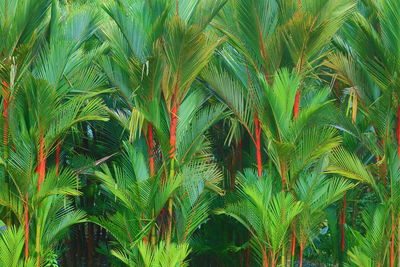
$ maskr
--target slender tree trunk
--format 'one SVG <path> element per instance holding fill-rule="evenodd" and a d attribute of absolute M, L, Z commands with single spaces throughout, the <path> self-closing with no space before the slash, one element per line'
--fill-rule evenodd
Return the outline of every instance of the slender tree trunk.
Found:
<path fill-rule="evenodd" d="M 262 166 L 261 147 L 261 130 L 260 123 L 258 118 L 258 114 L 256 113 L 254 117 L 255 128 L 256 142 L 256 151 L 257 169 L 258 177 L 261 178 L 262 174 Z M 247 256 L 250 255 L 250 248 L 247 248 L 246 251 L 246 266 L 249 266 L 250 264 L 250 257 Z"/>
<path fill-rule="evenodd" d="M 44 138 L 42 134 L 40 137 L 39 152 L 39 160 L 38 171 L 39 175 L 38 184 L 38 192 L 41 188 L 41 186 L 45 178 L 46 159 L 45 152 L 44 142 Z"/>
<path fill-rule="evenodd" d="M 177 115 L 178 111 L 178 105 L 176 104 L 174 104 L 171 110 L 171 114 L 170 121 L 171 119 L 170 132 L 170 159 L 172 159 L 175 157 L 176 153 L 176 135 L 178 119 Z"/>
<path fill-rule="evenodd" d="M 279 162 L 281 163 L 281 168 L 280 166 L 281 171 L 282 187 L 282 191 L 285 191 L 286 187 L 287 175 L 287 168 L 286 161 L 282 160 L 284 161 Z"/>
<path fill-rule="evenodd" d="M 256 140 L 255 139 L 256 145 L 256 157 L 257 165 L 258 177 L 260 178 L 262 175 L 262 168 L 261 147 L 261 128 L 258 113 L 256 110 L 254 117 L 255 130 Z M 262 55 L 264 58 L 266 57 L 264 45 L 260 29 L 258 29 L 259 33 L 259 39 L 261 47 L 261 51 Z M 252 92 L 252 82 L 249 70 L 247 65 L 246 63 L 247 80 L 248 78 L 249 88 L 250 92 Z M 264 68 L 265 78 L 268 84 L 269 84 L 269 80 L 268 73 L 265 67 Z"/>
<path fill-rule="evenodd" d="M 25 260 L 27 260 L 29 256 L 29 217 L 28 208 L 29 194 L 27 191 L 25 198 L 24 205 L 24 223 L 25 241 L 25 251 L 24 249 L 25 256 Z"/>
<path fill-rule="evenodd" d="M 154 138 L 153 127 L 149 122 L 148 126 L 147 137 L 148 146 L 149 162 L 149 167 L 150 175 L 152 178 L 155 174 L 155 168 L 154 149 Z M 156 243 L 156 232 L 155 225 L 153 225 L 151 229 L 150 237 L 151 243 L 154 247 Z M 152 217 L 156 216 L 155 215 L 154 212 L 154 208 L 152 211 Z"/>
<path fill-rule="evenodd" d="M 269 267 L 268 257 L 267 256 L 266 248 L 264 245 L 263 254 L 263 267 Z"/>
<path fill-rule="evenodd" d="M 258 118 L 258 114 L 257 113 L 254 117 L 255 128 L 256 140 L 256 153 L 257 165 L 258 177 L 260 178 L 262 175 L 262 167 L 261 148 L 261 130 L 260 123 Z"/>
<path fill-rule="evenodd" d="M 42 184 L 45 178 L 46 159 L 45 152 L 44 139 L 43 135 L 40 136 L 39 145 L 39 159 L 38 168 L 37 170 L 39 175 L 38 182 L 38 191 L 40 191 L 41 187 Z M 41 219 L 39 215 L 37 217 L 38 224 L 37 222 L 36 235 L 36 247 L 38 267 L 41 263 L 41 250 L 40 246 L 41 240 L 40 242 L 41 236 Z"/>
<path fill-rule="evenodd" d="M 303 265 L 303 254 L 304 248 L 302 242 L 300 242 L 299 258 L 299 267 L 302 267 Z"/>
<path fill-rule="evenodd" d="M 176 103 L 172 105 L 170 121 L 171 119 L 170 126 L 170 157 L 171 161 L 170 172 L 170 178 L 172 179 L 175 175 L 175 166 L 176 144 L 176 135 L 178 120 L 178 106 Z M 167 247 L 170 244 L 172 235 L 172 230 L 173 208 L 173 201 L 172 196 L 169 200 L 168 205 L 168 227 L 167 232 L 166 243 Z"/>
<path fill-rule="evenodd" d="M 358 97 L 356 92 L 354 91 L 353 95 L 352 110 L 352 121 L 354 125 L 356 122 L 358 107 Z"/>
<path fill-rule="evenodd" d="M 294 265 L 295 257 L 296 241 L 296 231 L 294 227 L 292 231 L 291 248 L 291 267 L 295 266 Z"/>
<path fill-rule="evenodd" d="M 295 100 L 293 110 L 293 116 L 294 120 L 296 120 L 298 116 L 299 112 L 300 104 L 300 90 L 297 90 L 295 97 Z"/>
<path fill-rule="evenodd" d="M 37 263 L 37 267 L 40 267 L 42 263 L 41 260 L 42 260 L 41 255 L 41 232 L 42 224 L 41 217 L 37 215 L 36 235 L 36 241 L 35 248 L 36 246 Z"/>

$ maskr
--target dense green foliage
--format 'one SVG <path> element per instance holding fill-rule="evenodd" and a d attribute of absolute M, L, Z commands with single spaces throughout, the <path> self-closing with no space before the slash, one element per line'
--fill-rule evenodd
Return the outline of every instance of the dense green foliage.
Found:
<path fill-rule="evenodd" d="M 70 0 L 0 0 L 1 155 L 0 162 L 0 266 L 90 266 L 247 266 L 400 266 L 400 0 Z"/>

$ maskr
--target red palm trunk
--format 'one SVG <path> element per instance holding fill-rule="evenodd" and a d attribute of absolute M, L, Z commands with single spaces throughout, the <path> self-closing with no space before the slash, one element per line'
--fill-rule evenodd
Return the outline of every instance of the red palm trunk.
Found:
<path fill-rule="evenodd" d="M 294 266 L 295 253 L 296 247 L 296 231 L 294 227 L 292 232 L 291 247 L 291 266 Z"/>
<path fill-rule="evenodd" d="M 25 198 L 25 201 L 23 205 L 24 207 L 24 223 L 25 241 L 24 243 L 25 247 L 24 253 L 25 255 L 25 259 L 27 260 L 29 256 L 29 222 L 28 205 L 29 195 L 27 191 Z"/>
<path fill-rule="evenodd" d="M 257 163 L 258 177 L 260 178 L 262 175 L 262 168 L 261 147 L 261 129 L 257 111 L 255 112 L 254 118 L 255 130 L 256 138 L 255 143 L 256 141 L 256 159 Z M 249 89 L 251 92 L 252 88 L 252 83 L 249 71 L 247 65 L 246 66 L 247 76 L 250 89 Z M 262 40 L 262 38 L 260 35 L 261 51 L 263 56 L 265 56 L 265 52 Z M 269 84 L 268 73 L 264 67 L 265 77 L 268 84 Z"/>
<path fill-rule="evenodd" d="M 390 253 L 390 267 L 394 267 L 395 260 L 394 247 L 394 242 L 395 236 L 394 231 L 391 235 Z"/>
<path fill-rule="evenodd" d="M 299 267 L 302 267 L 303 265 L 303 251 L 304 249 L 302 244 L 300 244 L 299 259 Z"/>
<path fill-rule="evenodd" d="M 42 134 L 40 138 L 39 151 L 39 158 L 38 171 L 39 175 L 38 184 L 38 190 L 40 190 L 45 177 L 46 159 L 45 153 L 44 148 L 45 150 L 44 143 L 44 138 Z"/>
<path fill-rule="evenodd" d="M 295 120 L 298 116 L 300 104 L 300 92 L 298 89 L 295 96 L 295 100 L 293 110 L 293 116 Z"/>
<path fill-rule="evenodd" d="M 267 253 L 266 245 L 264 244 L 262 249 L 263 257 L 263 267 L 268 267 L 269 265 L 269 263 Z"/>
<path fill-rule="evenodd" d="M 175 157 L 176 149 L 176 135 L 178 119 L 177 115 L 178 109 L 178 105 L 176 104 L 174 104 L 171 110 L 171 114 L 170 137 L 170 157 L 171 159 Z"/>
<path fill-rule="evenodd" d="M 269 267 L 269 265 L 268 258 L 266 254 L 264 254 L 263 257 L 263 266 L 265 267 Z"/>
<path fill-rule="evenodd" d="M 256 141 L 256 155 L 257 163 L 258 177 L 261 177 L 262 175 L 262 167 L 261 148 L 261 130 L 260 123 L 258 119 L 258 115 L 256 114 L 254 118 L 255 127 Z"/>

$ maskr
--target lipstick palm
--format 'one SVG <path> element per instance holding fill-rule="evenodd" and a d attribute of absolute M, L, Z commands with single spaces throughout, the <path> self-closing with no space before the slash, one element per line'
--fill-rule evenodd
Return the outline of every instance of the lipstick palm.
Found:
<path fill-rule="evenodd" d="M 173 241 L 167 249 L 181 246 L 185 247 L 196 229 L 207 220 L 213 198 L 213 192 L 217 189 L 221 175 L 216 166 L 208 162 L 203 162 L 204 156 L 202 160 L 193 160 L 183 165 L 177 175 L 169 177 L 168 183 L 165 181 L 164 170 L 160 169 L 155 176 L 151 176 L 147 162 L 148 156 L 145 152 L 126 142 L 124 146 L 125 152 L 120 161 L 116 162 L 110 167 L 104 166 L 102 170 L 94 174 L 102 181 L 105 191 L 109 197 L 108 202 L 116 212 L 104 217 L 91 219 L 109 231 L 117 243 L 113 254 L 124 261 L 138 263 L 141 257 L 139 252 L 147 247 L 140 241 L 147 243 L 150 241 L 153 247 L 149 251 L 157 249 L 157 244 L 164 246 L 162 240 L 167 232 L 169 225 L 165 220 L 165 205 L 172 197 L 176 202 L 173 231 Z M 134 144 L 143 143 L 143 140 L 137 140 Z M 181 107 L 185 109 L 186 106 L 184 102 Z M 199 141 L 204 146 L 205 142 Z M 207 123 L 209 118 L 205 117 Z"/>
<path fill-rule="evenodd" d="M 2 1 L 0 4 L 0 32 L 3 40 L 0 45 L 0 60 L 1 72 L 0 77 L 2 89 L 1 91 L 2 99 L 2 113 L 1 120 L 2 140 L 1 144 L 4 161 L 9 157 L 9 146 L 11 142 L 9 130 L 9 108 L 13 99 L 14 89 L 14 85 L 21 77 L 30 64 L 33 58 L 36 54 L 32 50 L 37 49 L 40 42 L 39 40 L 43 35 L 46 24 L 45 17 L 50 6 L 51 1 L 16 1 Z M 8 179 L 4 170 L 1 180 L 4 182 Z M 7 223 L 12 222 L 8 218 Z"/>
<path fill-rule="evenodd" d="M 340 75 L 342 82 L 354 87 L 360 103 L 360 109 L 372 126 L 375 137 L 376 143 L 371 145 L 366 143 L 376 158 L 379 166 L 381 179 L 384 185 L 387 181 L 387 169 L 389 156 L 386 141 L 393 145 L 391 134 L 396 135 L 397 149 L 399 141 L 399 107 L 398 102 L 399 97 L 397 88 L 399 83 L 397 76 L 399 65 L 397 61 L 399 56 L 397 47 L 399 43 L 397 36 L 399 23 L 396 18 L 399 14 L 397 1 L 386 1 L 382 3 L 375 3 L 369 2 L 360 6 L 360 10 L 343 30 L 342 38 L 338 40 L 338 53 L 331 62 Z M 391 247 L 390 256 L 390 266 L 394 265 L 395 254 L 394 250 L 395 233 L 390 238 Z M 392 228 L 396 227 L 396 217 L 392 215 Z M 355 34 L 363 37 L 355 39 Z M 393 125 L 393 118 L 397 119 Z M 362 68 L 353 68 L 358 65 Z M 392 206 L 391 212 L 395 213 Z"/>
<path fill-rule="evenodd" d="M 228 37 L 232 46 L 235 50 L 231 54 L 232 58 L 238 58 L 242 61 L 240 66 L 234 62 L 237 68 L 233 70 L 232 75 L 229 79 L 237 80 L 238 84 L 227 83 L 230 85 L 239 86 L 244 88 L 244 90 L 233 88 L 233 92 L 223 91 L 228 88 L 222 84 L 215 83 L 222 78 L 228 78 L 222 76 L 213 78 L 214 75 L 208 78 L 214 80 L 214 90 L 216 90 L 232 110 L 251 137 L 256 147 L 256 158 L 258 174 L 261 178 L 263 168 L 262 159 L 261 127 L 259 117 L 256 101 L 257 91 L 258 87 L 252 84 L 257 82 L 256 75 L 260 74 L 264 75 L 267 83 L 271 83 L 271 73 L 274 73 L 279 67 L 282 59 L 281 34 L 279 27 L 281 22 L 279 14 L 279 8 L 276 1 L 266 1 L 252 0 L 250 1 L 238 0 L 229 2 L 220 13 L 213 25 Z M 251 111 L 243 113 L 237 102 L 233 98 L 240 101 L 245 101 L 243 104 Z M 252 116 L 249 122 L 248 114 Z"/>
<path fill-rule="evenodd" d="M 56 146 L 56 154 L 59 152 L 59 140 L 75 125 L 86 120 L 106 120 L 104 107 L 99 99 L 91 98 L 98 93 L 94 93 L 79 97 L 80 93 L 99 88 L 102 82 L 96 77 L 93 69 L 89 68 L 89 63 L 78 56 L 84 52 L 79 49 L 80 45 L 76 43 L 77 38 L 83 40 L 93 28 L 92 19 L 85 13 L 81 13 L 64 21 L 64 27 L 60 27 L 59 32 L 53 31 L 50 43 L 44 46 L 38 59 L 34 61 L 30 73 L 26 73 L 19 82 L 13 85 L 15 92 L 13 99 L 14 103 L 10 108 L 9 117 L 16 120 L 10 123 L 11 136 L 23 135 L 26 141 L 32 142 L 37 145 L 37 163 L 38 181 L 37 186 L 39 191 L 45 179 L 47 158 Z M 84 31 L 75 31 L 74 24 L 79 21 L 87 26 Z M 77 72 L 84 76 L 86 80 L 81 80 L 76 77 Z M 59 166 L 59 155 L 56 155 L 56 165 L 57 173 Z M 23 112 L 26 107 L 31 107 L 30 113 Z M 25 195 L 25 202 L 28 202 L 29 195 Z M 30 239 L 26 239 L 26 249 Z M 25 223 L 28 233 L 28 222 Z M 24 208 L 28 215 L 28 207 Z M 37 234 L 40 235 L 40 227 Z"/>
<path fill-rule="evenodd" d="M 340 175 L 363 183 L 367 185 L 373 190 L 376 195 L 376 207 L 365 214 L 365 223 L 363 226 L 367 232 L 366 236 L 362 236 L 356 233 L 356 237 L 360 244 L 355 247 L 351 255 L 352 260 L 356 261 L 357 257 L 355 254 L 359 249 L 364 255 L 368 255 L 371 261 L 379 265 L 394 265 L 398 256 L 398 250 L 396 253 L 396 234 L 398 238 L 397 228 L 400 222 L 398 191 L 400 190 L 399 175 L 399 163 L 396 149 L 393 149 L 393 145 L 397 141 L 393 140 L 385 140 L 385 148 L 387 160 L 387 176 L 388 186 L 382 185 L 366 163 L 365 165 L 357 156 L 342 149 L 338 150 L 333 153 L 329 168 L 329 172 L 336 173 Z M 376 253 L 370 254 L 373 249 Z M 374 217 L 376 217 L 376 221 L 372 221 Z"/>
<path fill-rule="evenodd" d="M 104 107 L 99 99 L 87 99 L 88 95 L 81 97 L 76 96 L 62 102 L 61 94 L 52 87 L 43 79 L 36 79 L 31 75 L 27 75 L 21 83 L 18 92 L 15 96 L 14 104 L 10 112 L 10 123 L 11 135 L 14 138 L 22 137 L 23 142 L 28 142 L 30 150 L 35 146 L 37 154 L 26 158 L 32 160 L 26 163 L 31 167 L 36 167 L 37 175 L 33 176 L 38 180 L 34 184 L 37 188 L 35 194 L 24 189 L 24 207 L 27 219 L 30 211 L 27 205 L 31 197 L 35 198 L 36 194 L 40 194 L 43 186 L 45 186 L 46 166 L 46 157 L 51 151 L 59 137 L 64 134 L 75 125 L 83 121 L 92 120 L 105 120 Z M 29 244 L 29 222 L 25 219 L 26 234 L 26 249 L 28 249 Z M 43 229 L 37 228 L 37 235 L 41 236 Z M 27 106 L 31 108 L 29 113 L 24 112 Z M 26 178 L 31 180 L 32 174 Z M 42 252 L 37 251 L 40 258 Z M 41 207 L 38 202 L 34 205 Z M 28 256 L 28 250 L 25 255 Z M 39 220 L 40 216 L 37 214 Z"/>
<path fill-rule="evenodd" d="M 305 74 L 310 74 L 318 68 L 321 61 L 329 52 L 330 48 L 329 46 L 334 36 L 349 17 L 354 12 L 355 2 L 347 0 L 335 1 L 330 0 L 318 1 L 314 1 L 302 0 L 293 12 L 291 17 L 282 29 L 285 41 L 293 63 L 298 73 Z M 299 113 L 301 94 L 301 87 L 299 87 L 296 96 L 293 108 L 293 117 L 296 119 Z M 285 9 L 285 14 L 290 12 Z"/>
<path fill-rule="evenodd" d="M 18 233 L 23 232 L 23 239 L 18 242 L 17 246 L 25 249 L 22 255 L 22 250 L 14 258 L 15 262 L 22 262 L 23 260 L 30 262 L 34 259 L 38 265 L 46 262 L 48 253 L 53 253 L 58 243 L 66 234 L 70 226 L 84 221 L 85 213 L 81 211 L 74 210 L 67 196 L 75 196 L 80 194 L 79 190 L 79 181 L 73 171 L 61 169 L 57 177 L 55 168 L 51 168 L 47 173 L 48 177 L 41 185 L 40 191 L 38 190 L 39 174 L 35 171 L 36 161 L 36 155 L 35 144 L 31 142 L 26 134 L 14 138 L 14 142 L 15 150 L 10 150 L 10 157 L 5 167 L 12 183 L 10 184 L 2 184 L 1 189 L 9 194 L 1 196 L 0 203 L 11 210 L 15 219 L 15 225 L 9 227 L 4 231 L 13 231 L 14 226 L 18 228 Z"/>
<path fill-rule="evenodd" d="M 268 141 L 266 151 L 281 179 L 282 189 L 288 191 L 292 192 L 300 182 L 299 178 L 303 175 L 305 171 L 311 167 L 315 169 L 315 164 L 334 148 L 340 145 L 341 140 L 337 131 L 325 124 L 324 114 L 332 108 L 330 103 L 327 99 L 329 94 L 329 88 L 321 88 L 319 84 L 306 84 L 310 89 L 307 99 L 304 103 L 302 111 L 295 120 L 292 119 L 293 109 L 293 104 L 296 98 L 296 93 L 301 81 L 299 75 L 284 69 L 276 74 L 273 78 L 273 87 L 267 85 L 264 77 L 260 77 L 264 83 L 264 91 L 260 98 L 260 103 L 265 103 L 264 113 L 260 113 L 260 121 L 265 125 L 269 125 L 269 127 L 263 127 L 263 133 Z M 296 235 L 293 231 L 292 236 L 292 259 L 294 256 L 294 252 Z M 307 218 L 306 214 L 310 212 L 307 208 L 302 215 Z M 303 236 L 301 242 L 306 242 Z M 320 175 L 317 172 L 313 175 Z M 301 245 L 300 249 L 305 249 Z M 299 219 L 302 218 L 300 214 Z"/>
<path fill-rule="evenodd" d="M 326 218 L 326 209 L 332 204 L 342 198 L 346 191 L 354 187 L 355 185 L 343 178 L 331 177 L 322 174 L 326 169 L 327 157 L 323 157 L 318 163 L 312 171 L 305 171 L 300 174 L 297 182 L 294 188 L 294 191 L 297 199 L 303 202 L 303 210 L 298 216 L 296 223 L 293 227 L 296 227 L 296 235 L 299 245 L 299 266 L 303 266 L 303 252 L 307 245 L 313 242 L 312 238 L 318 234 L 321 230 L 321 226 Z M 292 267 L 295 261 L 292 258 Z"/>
<path fill-rule="evenodd" d="M 130 134 L 131 142 L 143 132 L 148 146 L 150 173 L 155 176 L 156 130 L 160 125 L 160 98 L 161 94 L 160 79 L 161 66 L 159 56 L 153 52 L 153 47 L 163 31 L 163 27 L 169 11 L 167 3 L 162 1 L 146 2 L 130 2 L 106 3 L 103 7 L 105 11 L 111 18 L 102 28 L 104 35 L 110 46 L 110 54 L 99 59 L 100 63 L 110 82 L 116 89 L 120 97 L 117 109 L 112 110 L 112 114 Z"/>
<path fill-rule="evenodd" d="M 190 1 L 177 1 L 178 5 L 178 9 L 176 9 L 176 15 L 170 17 L 164 34 L 157 44 L 157 48 L 161 55 L 164 68 L 162 74 L 162 92 L 169 118 L 169 152 L 163 156 L 170 159 L 169 177 L 176 176 L 176 159 L 178 156 L 182 157 L 177 149 L 177 131 L 181 114 L 180 107 L 182 103 L 192 87 L 194 81 L 201 71 L 207 64 L 213 54 L 216 47 L 221 43 L 221 39 L 217 38 L 214 33 L 206 32 L 205 28 L 219 9 L 223 6 L 224 1 L 214 1 L 212 5 L 207 5 L 203 12 L 209 12 L 205 18 L 197 17 L 195 12 L 190 12 L 186 9 L 179 9 L 179 5 L 188 7 L 194 3 Z M 173 200 L 171 198 L 168 205 L 168 212 L 169 216 L 166 240 L 167 245 L 170 244 L 172 232 Z M 193 5 L 194 10 L 201 11 L 203 5 Z"/>
<path fill-rule="evenodd" d="M 247 170 L 239 177 L 238 196 L 237 201 L 227 205 L 224 209 L 218 211 L 219 214 L 224 214 L 231 216 L 242 224 L 249 230 L 252 235 L 252 245 L 256 252 L 257 258 L 261 266 L 268 266 L 271 262 L 272 266 L 276 266 L 279 254 L 286 243 L 286 237 L 290 229 L 290 225 L 295 218 L 303 209 L 303 205 L 300 201 L 296 201 L 292 194 L 280 191 L 273 183 L 272 177 L 265 177 L 265 179 L 258 179 L 254 172 Z"/>

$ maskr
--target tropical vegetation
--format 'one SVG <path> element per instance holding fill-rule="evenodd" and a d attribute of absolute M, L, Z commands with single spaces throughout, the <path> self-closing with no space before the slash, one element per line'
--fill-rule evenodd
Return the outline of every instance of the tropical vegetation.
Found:
<path fill-rule="evenodd" d="M 0 0 L 0 68 L 1 104 L 0 129 L 0 266 L 72 266 L 163 266 L 362 266 L 400 266 L 400 0 Z"/>

